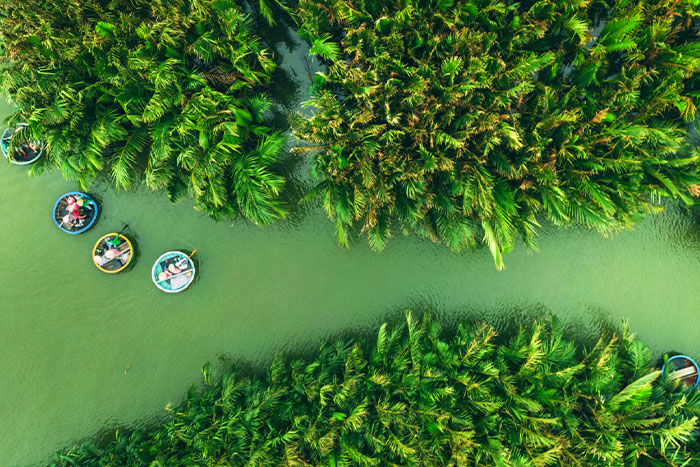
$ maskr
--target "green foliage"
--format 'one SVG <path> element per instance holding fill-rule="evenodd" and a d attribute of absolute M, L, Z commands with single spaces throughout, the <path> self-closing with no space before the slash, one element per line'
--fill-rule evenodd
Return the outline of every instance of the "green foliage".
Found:
<path fill-rule="evenodd" d="M 428 0 L 299 0 L 300 34 L 312 44 L 311 53 L 325 59 L 329 69 L 315 77 L 315 95 L 307 105 L 319 111 L 308 117 L 299 115 L 295 123 L 296 135 L 324 148 L 314 157 L 315 194 L 321 199 L 327 215 L 335 222 L 339 242 L 346 246 L 349 228 L 359 225 L 374 249 L 382 249 L 393 230 L 411 231 L 458 249 L 485 242 L 500 268 L 503 264 L 502 253 L 510 251 L 518 238 L 534 249 L 538 222 L 544 218 L 560 226 L 581 224 L 604 233 L 630 227 L 660 197 L 670 197 L 689 205 L 700 191 L 696 149 L 684 147 L 687 125 L 696 118 L 700 60 L 699 28 L 700 4 L 672 0 L 629 2 L 620 0 L 570 2 L 551 0 L 524 2 L 493 0 L 438 1 Z"/>
<path fill-rule="evenodd" d="M 603 335 L 592 349 L 584 349 L 564 337 L 557 323 L 537 322 L 504 340 L 489 325 L 461 325 L 449 339 L 427 313 L 420 322 L 407 312 L 405 324 L 392 327 L 382 325 L 375 339 L 325 343 L 314 357 L 286 362 L 277 357 L 262 376 L 251 376 L 234 367 L 217 380 L 205 365 L 203 389 L 192 388 L 180 407 L 167 406 L 169 421 L 149 432 L 117 433 L 116 440 L 101 448 L 89 442 L 58 454 L 52 466 L 232 466 L 257 465 L 332 466 L 607 466 L 700 466 L 696 415 L 700 406 L 700 394 L 685 395 L 650 365 L 648 349 L 625 329 L 622 335 Z"/>
<path fill-rule="evenodd" d="M 263 92 L 276 66 L 252 31 L 252 21 L 233 0 L 55 0 L 6 0 L 0 7 L 0 54 L 2 87 L 21 108 L 10 121 L 29 121 L 31 133 L 46 144 L 47 156 L 32 168 L 35 174 L 57 166 L 65 177 L 86 186 L 106 169 L 117 187 L 126 189 L 142 177 L 152 189 L 164 189 L 174 198 L 186 193 L 194 197 L 196 207 L 216 217 L 242 215 L 259 224 L 267 224 L 287 211 L 279 198 L 285 180 L 271 170 L 285 150 L 284 138 L 268 124 L 270 104 Z"/>

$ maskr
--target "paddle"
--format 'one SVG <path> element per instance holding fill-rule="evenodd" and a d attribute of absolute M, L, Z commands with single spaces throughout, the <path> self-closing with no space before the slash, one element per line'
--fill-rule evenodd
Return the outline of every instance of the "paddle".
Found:
<path fill-rule="evenodd" d="M 129 226 L 127 223 L 116 235 L 114 238 L 115 239 L 107 240 L 106 239 L 105 243 L 113 247 L 118 246 L 121 242 L 115 244 L 114 242 L 116 241 L 125 229 L 129 227 Z"/>
<path fill-rule="evenodd" d="M 59 225 L 59 229 L 66 221 L 66 216 L 64 216 L 60 224 Z M 67 212 L 67 203 L 65 207 L 64 205 L 64 208 L 59 208 L 58 212 L 60 212 L 61 209 L 65 209 Z M 66 198 L 62 198 L 62 200 Z"/>
<path fill-rule="evenodd" d="M 188 260 L 190 258 L 196 253 L 197 249 L 194 249 L 191 254 L 187 256 Z M 179 268 L 183 260 L 182 257 L 181 259 L 177 261 L 176 266 L 177 267 Z"/>
<path fill-rule="evenodd" d="M 115 244 L 119 237 L 125 229 L 129 227 L 127 223 L 116 235 L 113 239 L 109 239 L 105 240 L 105 244 L 109 247 L 105 250 L 100 249 L 96 252 L 101 256 L 106 254 L 106 252 L 112 248 L 118 249 L 119 245 L 123 242 L 120 241 Z M 101 266 L 108 264 L 108 263 L 117 259 L 129 250 L 128 249 L 122 252 L 121 252 L 113 258 L 107 258 L 107 261 L 104 261 Z"/>

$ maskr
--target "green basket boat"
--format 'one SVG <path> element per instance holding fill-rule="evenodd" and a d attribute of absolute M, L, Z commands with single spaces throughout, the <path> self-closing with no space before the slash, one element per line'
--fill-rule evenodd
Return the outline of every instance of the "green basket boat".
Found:
<path fill-rule="evenodd" d="M 186 289 L 194 280 L 196 271 L 194 263 L 190 257 L 181 251 L 170 251 L 161 255 L 156 261 L 152 269 L 152 279 L 155 285 L 161 290 L 167 293 L 177 293 Z"/>
<path fill-rule="evenodd" d="M 25 123 L 21 123 L 13 128 L 7 128 L 0 138 L 0 149 L 5 157 L 13 164 L 18 165 L 30 165 L 40 158 L 43 153 L 43 145 L 39 142 L 33 140 L 18 147 L 10 154 L 10 146 L 13 135 L 21 131 L 29 125 Z"/>

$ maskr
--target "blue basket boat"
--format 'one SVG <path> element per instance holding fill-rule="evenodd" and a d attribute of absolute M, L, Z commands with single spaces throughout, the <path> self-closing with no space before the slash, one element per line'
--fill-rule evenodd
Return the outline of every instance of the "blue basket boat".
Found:
<path fill-rule="evenodd" d="M 81 192 L 68 192 L 61 196 L 55 203 L 53 213 L 53 220 L 60 230 L 73 235 L 82 233 L 89 229 L 96 221 L 98 213 L 98 206 L 96 202 L 86 194 Z"/>
<path fill-rule="evenodd" d="M 673 368 L 673 372 L 671 374 L 671 378 L 680 380 L 680 384 L 684 386 L 686 392 L 690 391 L 696 388 L 700 382 L 700 368 L 696 362 L 690 357 L 683 355 L 676 355 L 667 360 L 668 365 Z M 660 373 L 663 375 L 666 368 L 666 364 L 664 364 Z"/>
<path fill-rule="evenodd" d="M 196 271 L 194 263 L 191 257 L 180 251 L 169 251 L 160 256 L 156 261 L 152 269 L 152 279 L 155 285 L 161 290 L 168 293 L 177 293 L 186 289 L 194 280 Z"/>
<path fill-rule="evenodd" d="M 0 138 L 0 148 L 5 158 L 9 160 L 10 163 L 17 165 L 28 165 L 34 163 L 43 153 L 43 147 L 41 143 L 36 141 L 31 141 L 16 148 L 10 156 L 10 145 L 13 135 L 24 128 L 28 126 L 25 122 L 12 128 L 8 128 L 5 130 Z"/>

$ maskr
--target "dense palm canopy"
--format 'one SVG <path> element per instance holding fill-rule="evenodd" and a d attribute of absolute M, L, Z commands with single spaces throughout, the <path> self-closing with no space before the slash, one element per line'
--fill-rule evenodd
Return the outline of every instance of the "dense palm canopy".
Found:
<path fill-rule="evenodd" d="M 367 233 L 372 248 L 383 249 L 393 229 L 412 231 L 458 250 L 484 241 L 501 268 L 503 252 L 510 251 L 518 237 L 534 248 L 538 223 L 544 218 L 558 225 L 582 224 L 606 233 L 629 226 L 663 196 L 689 204 L 698 192 L 697 151 L 684 146 L 688 123 L 694 121 L 700 92 L 700 6 L 697 1 L 555 0 L 527 1 L 497 0 L 299 0 L 300 34 L 312 44 L 311 53 L 328 63 L 327 72 L 315 75 L 315 96 L 308 104 L 318 111 L 296 121 L 297 135 L 322 148 L 315 158 L 316 194 L 335 223 L 338 241 L 347 246 L 350 227 L 357 226 Z"/>
<path fill-rule="evenodd" d="M 618 335 L 605 335 L 587 351 L 564 337 L 556 323 L 542 322 L 521 329 L 509 338 L 499 337 L 490 325 L 462 325 L 447 339 L 427 313 L 420 322 L 409 313 L 403 326 L 381 326 L 375 340 L 343 340 L 323 345 L 315 356 L 287 362 L 277 358 L 262 376 L 251 376 L 233 367 L 217 380 L 205 366 L 203 389 L 191 388 L 183 405 L 166 407 L 171 420 L 149 432 L 118 433 L 114 442 L 99 448 L 90 442 L 57 455 L 54 466 L 168 466 L 175 465 L 208 466 L 425 466 L 429 465 L 522 467 L 555 465 L 578 466 L 657 466 L 698 465 L 700 452 L 696 433 L 700 394 L 684 395 L 672 379 L 651 366 L 651 354 L 647 347 L 626 330 Z"/>
<path fill-rule="evenodd" d="M 145 183 L 155 189 L 166 188 L 173 199 L 187 192 L 193 196 L 197 207 L 217 216 L 236 216 L 239 212 L 260 225 L 270 222 L 286 212 L 278 196 L 285 180 L 271 169 L 284 150 L 285 139 L 266 122 L 271 104 L 263 92 L 276 65 L 253 32 L 251 20 L 233 0 L 5 0 L 0 7 L 0 71 L 3 88 L 20 107 L 12 121 L 29 121 L 31 133 L 46 144 L 48 157 L 34 167 L 36 173 L 56 165 L 67 178 L 87 185 L 104 170 L 109 171 L 117 187 L 127 188 L 145 172 Z"/>

